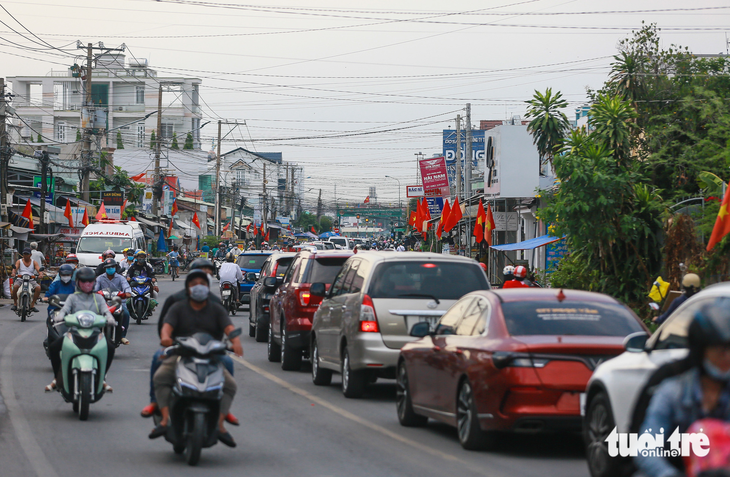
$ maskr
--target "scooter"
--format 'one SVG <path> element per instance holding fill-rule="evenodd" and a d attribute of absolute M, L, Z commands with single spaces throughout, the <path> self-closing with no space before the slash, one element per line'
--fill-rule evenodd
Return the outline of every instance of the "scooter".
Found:
<path fill-rule="evenodd" d="M 61 310 L 65 304 L 65 301 L 69 295 L 67 294 L 59 294 L 57 295 L 52 295 L 48 301 L 49 309 L 54 306 L 55 310 L 49 311 L 46 322 L 47 328 L 47 337 L 43 342 L 43 346 L 46 354 L 50 360 L 50 356 L 48 348 L 49 344 L 59 338 L 68 331 L 62 323 L 60 326 L 54 326 L 53 316 Z"/>
<path fill-rule="evenodd" d="M 68 332 L 63 336 L 63 344 L 61 352 L 62 366 L 60 376 L 56 377 L 58 384 L 56 388 L 61 394 L 66 402 L 72 402 L 74 412 L 77 412 L 80 420 L 84 421 L 88 419 L 90 404 L 99 401 L 105 393 L 104 382 L 108 356 L 108 347 L 106 338 L 103 331 L 106 325 L 106 318 L 89 311 L 81 311 L 65 316 L 63 322 L 55 326 L 64 325 L 68 328 Z"/>
<path fill-rule="evenodd" d="M 229 340 L 238 336 L 242 333 L 240 328 L 231 332 L 225 341 L 214 340 L 208 333 L 197 333 L 192 336 L 177 338 L 174 345 L 165 350 L 165 356 L 177 356 L 176 379 L 171 395 L 169 407 L 170 413 L 165 439 L 173 445 L 173 449 L 176 454 L 185 453 L 186 462 L 193 467 L 198 464 L 202 448 L 212 447 L 218 440 L 218 427 L 220 411 L 220 402 L 223 396 L 224 368 L 219 358 L 231 349 Z M 154 416 L 155 425 L 159 425 L 162 416 L 158 412 Z"/>
<path fill-rule="evenodd" d="M 127 297 L 126 293 L 118 291 L 112 291 L 108 289 L 96 292 L 105 299 L 110 312 L 116 321 L 115 325 L 108 324 L 104 330 L 105 335 L 115 346 L 117 349 L 121 344 L 121 340 L 123 336 L 123 312 L 122 299 Z"/>
<path fill-rule="evenodd" d="M 131 319 L 135 319 L 137 324 L 141 324 L 142 320 L 147 320 L 151 313 L 151 299 L 152 281 L 150 277 L 137 276 L 132 279 L 131 285 L 132 295 L 129 299 L 127 304 Z"/>
<path fill-rule="evenodd" d="M 33 296 L 34 290 L 31 289 L 30 282 L 35 276 L 24 274 L 22 277 L 22 282 L 17 292 L 18 304 L 16 314 L 21 318 L 21 322 L 25 322 L 27 317 L 32 313 L 30 305 Z"/>
<path fill-rule="evenodd" d="M 224 308 L 231 314 L 235 316 L 238 306 L 237 301 L 235 295 L 235 289 L 233 284 L 229 282 L 224 282 L 220 284 L 220 289 L 221 297 L 223 301 Z"/>

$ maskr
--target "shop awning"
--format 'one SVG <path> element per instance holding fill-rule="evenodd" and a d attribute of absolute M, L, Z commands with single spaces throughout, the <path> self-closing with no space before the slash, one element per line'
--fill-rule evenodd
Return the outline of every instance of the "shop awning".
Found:
<path fill-rule="evenodd" d="M 166 227 L 165 225 L 142 217 L 136 216 L 136 220 L 145 225 L 149 227 Z"/>
<path fill-rule="evenodd" d="M 539 237 L 516 243 L 492 246 L 491 248 L 495 250 L 505 251 L 532 250 L 563 239 L 566 237 L 555 237 L 548 235 L 543 236 Z"/>

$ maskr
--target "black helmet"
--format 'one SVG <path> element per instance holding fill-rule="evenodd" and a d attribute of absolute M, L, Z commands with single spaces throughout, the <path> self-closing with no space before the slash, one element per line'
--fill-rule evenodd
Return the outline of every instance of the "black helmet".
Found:
<path fill-rule="evenodd" d="M 706 347 L 716 345 L 730 345 L 730 298 L 726 297 L 719 297 L 711 302 L 704 305 L 698 310 L 689 326 L 688 333 L 688 345 L 690 352 L 689 358 L 696 365 L 700 365 L 704 358 L 704 352 Z"/>
<path fill-rule="evenodd" d="M 62 276 L 69 276 L 73 274 L 74 270 L 75 270 L 73 266 L 69 264 L 64 264 L 59 267 L 59 275 Z"/>
<path fill-rule="evenodd" d="M 201 269 L 196 269 L 190 271 L 187 275 L 185 281 L 186 293 L 188 288 L 189 282 L 196 278 L 204 278 L 206 281 L 206 283 L 209 283 L 209 278 L 208 274 Z"/>
<path fill-rule="evenodd" d="M 210 268 L 210 269 L 215 271 L 216 269 L 215 265 L 210 261 L 204 258 L 198 258 L 192 262 L 190 266 L 190 270 L 198 270 L 204 268 Z"/>
<path fill-rule="evenodd" d="M 117 263 L 113 258 L 109 258 L 103 261 L 104 267 L 102 268 L 107 269 L 113 267 L 116 269 Z"/>
<path fill-rule="evenodd" d="M 95 271 L 88 267 L 83 267 L 78 269 L 76 273 L 76 281 L 83 281 L 87 282 L 96 280 L 96 276 Z"/>

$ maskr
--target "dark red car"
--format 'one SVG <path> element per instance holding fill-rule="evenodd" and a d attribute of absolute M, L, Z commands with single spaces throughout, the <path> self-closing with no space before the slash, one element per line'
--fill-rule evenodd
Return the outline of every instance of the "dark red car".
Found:
<path fill-rule="evenodd" d="M 268 360 L 274 362 L 281 361 L 282 370 L 300 370 L 304 352 L 308 351 L 313 317 L 323 298 L 311 295 L 310 288 L 312 283 L 326 283 L 328 289 L 344 263 L 354 253 L 348 250 L 332 251 L 317 251 L 302 251 L 298 253 L 284 277 L 282 285 L 277 289 L 270 302 L 270 325 L 268 341 Z"/>
<path fill-rule="evenodd" d="M 587 383 L 597 365 L 624 352 L 623 341 L 628 334 L 647 329 L 631 310 L 614 299 L 602 294 L 571 290 L 529 288 L 472 292 L 464 296 L 442 316 L 434 332 L 429 334 L 428 323 L 414 325 L 410 335 L 423 337 L 402 347 L 397 370 L 397 412 L 400 423 L 405 426 L 425 425 L 429 417 L 457 427 L 459 440 L 466 450 L 487 447 L 494 443 L 496 431 L 579 431 L 581 427 L 581 406 Z"/>

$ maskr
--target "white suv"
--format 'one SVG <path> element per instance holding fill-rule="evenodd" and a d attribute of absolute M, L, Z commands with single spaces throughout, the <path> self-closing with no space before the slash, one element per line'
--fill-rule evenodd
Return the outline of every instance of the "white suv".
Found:
<path fill-rule="evenodd" d="M 636 333 L 627 337 L 625 341 L 626 352 L 599 365 L 588 382 L 585 401 L 584 433 L 587 449 L 587 461 L 592 477 L 619 477 L 631 475 L 633 470 L 630 461 L 619 457 L 613 458 L 608 456 L 606 438 L 616 426 L 618 432 L 636 432 L 641 422 L 633 422 L 635 411 L 640 411 L 636 416 L 643 416 L 645 409 L 635 409 L 643 389 L 655 371 L 664 364 L 684 358 L 687 354 L 687 338 L 688 326 L 698 309 L 719 297 L 730 297 L 730 281 L 709 287 L 683 303 L 651 337 L 643 333 Z M 642 401 L 641 407 L 648 403 Z"/>

